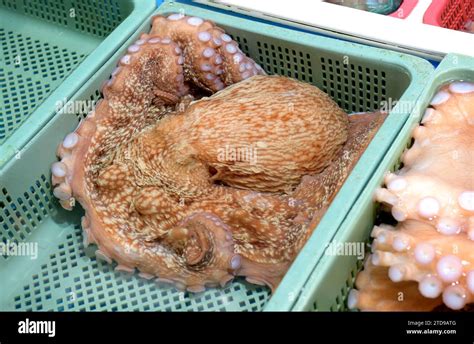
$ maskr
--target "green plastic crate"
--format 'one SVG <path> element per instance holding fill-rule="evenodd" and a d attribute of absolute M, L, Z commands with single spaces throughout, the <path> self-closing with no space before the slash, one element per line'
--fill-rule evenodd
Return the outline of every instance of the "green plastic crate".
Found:
<path fill-rule="evenodd" d="M 453 80 L 460 80 L 474 82 L 474 58 L 449 53 L 444 59 L 437 69 L 434 75 L 427 81 L 427 85 L 410 117 L 377 169 L 337 232 L 332 241 L 338 243 L 369 242 L 369 237 L 375 222 L 379 205 L 372 200 L 376 188 L 382 185 L 385 173 L 389 171 L 397 171 L 400 165 L 400 158 L 404 150 L 412 144 L 412 131 L 419 122 L 426 108 L 439 87 Z M 362 267 L 362 261 L 353 256 L 337 256 L 323 255 L 306 283 L 298 300 L 292 310 L 323 310 L 342 311 L 347 309 L 346 299 L 355 282 L 355 277 Z"/>
<path fill-rule="evenodd" d="M 331 238 L 393 140 L 407 119 L 410 111 L 402 112 L 395 107 L 364 156 L 334 201 L 323 220 L 272 298 L 268 288 L 248 284 L 240 277 L 223 289 L 211 289 L 199 294 L 180 292 L 170 286 L 161 286 L 133 275 L 114 271 L 113 266 L 95 259 L 94 248 L 83 249 L 81 231 L 79 226 L 82 210 L 76 209 L 72 214 L 61 209 L 51 192 L 49 165 L 55 160 L 55 149 L 66 133 L 73 130 L 85 113 L 63 113 L 56 116 L 27 144 L 20 159 L 11 159 L 0 172 L 0 239 L 22 242 L 38 242 L 40 249 L 38 259 L 32 260 L 28 257 L 0 257 L 0 309 L 8 310 L 235 310 L 290 309 L 295 300 L 292 294 L 301 288 L 314 267 L 321 248 Z M 182 4 L 166 3 L 159 8 L 159 13 L 182 12 L 212 20 L 221 26 L 239 42 L 242 48 L 269 72 L 290 76 L 315 84 L 327 92 L 348 112 L 372 110 L 379 107 L 380 101 L 390 98 L 415 101 L 421 92 L 423 82 L 432 72 L 432 67 L 426 61 L 410 56 L 298 32 Z M 96 100 L 100 95 L 99 89 L 129 45 L 143 32 L 149 30 L 149 23 L 145 23 L 128 41 L 74 96 L 71 100 Z"/>
<path fill-rule="evenodd" d="M 0 0 L 0 7 L 0 137 L 0 167 L 13 156 L 21 155 L 21 149 L 44 125 L 55 114 L 58 102 L 69 98 L 96 72 L 152 12 L 156 8 L 154 0 Z"/>

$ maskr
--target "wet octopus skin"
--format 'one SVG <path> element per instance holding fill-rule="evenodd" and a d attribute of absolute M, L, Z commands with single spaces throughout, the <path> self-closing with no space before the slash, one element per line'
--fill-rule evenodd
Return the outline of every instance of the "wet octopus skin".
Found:
<path fill-rule="evenodd" d="M 396 310 L 429 311 L 445 306 L 452 310 L 462 310 L 474 302 L 474 122 L 474 84 L 465 82 L 454 82 L 439 91 L 432 100 L 430 106 L 425 113 L 421 124 L 413 131 L 414 145 L 402 155 L 403 167 L 399 172 L 387 174 L 385 181 L 386 187 L 376 190 L 375 199 L 389 206 L 393 216 L 399 222 L 396 227 L 385 225 L 375 226 L 372 232 L 373 242 L 373 254 L 367 261 L 364 270 L 357 276 L 356 289 L 351 292 L 348 302 L 350 307 L 365 310 Z M 403 301 L 397 300 L 402 295 Z"/>
<path fill-rule="evenodd" d="M 264 73 L 261 67 L 242 53 L 235 41 L 220 28 L 210 21 L 195 17 L 189 17 L 176 13 L 167 17 L 157 16 L 153 18 L 150 35 L 161 37 L 169 37 L 183 49 L 184 61 L 184 77 L 191 80 L 200 87 L 214 92 L 222 89 L 226 86 L 248 78 L 253 75 Z M 201 71 L 196 74 L 192 71 Z"/>
<path fill-rule="evenodd" d="M 237 47 L 220 28 L 198 18 L 172 15 L 154 18 L 152 30 L 133 45 L 103 89 L 104 99 L 73 133 L 68 134 L 57 149 L 61 161 L 52 165 L 54 192 L 65 209 L 71 209 L 76 199 L 87 212 L 82 220 L 85 242 L 98 244 L 97 256 L 111 262 L 116 260 L 118 270 L 130 271 L 139 270 L 142 277 L 173 284 L 178 288 L 198 292 L 209 286 L 224 285 L 237 275 L 246 276 L 251 283 L 265 284 L 274 289 L 317 224 L 355 163 L 384 119 L 382 114 L 355 115 L 348 117 L 329 97 L 314 86 L 283 77 L 256 75 L 264 72 L 248 57 L 234 59 L 239 50 L 225 48 L 230 44 Z M 252 147 L 256 153 L 257 161 L 219 159 L 219 149 L 226 147 Z M 220 38 L 225 50 L 213 48 L 222 60 L 201 60 L 206 49 L 216 43 L 215 38 Z M 212 96 L 195 101 L 190 93 L 194 86 L 213 92 L 237 82 Z M 214 79 L 207 77 L 209 70 L 200 66 L 213 61 Z M 157 37 L 158 33 L 172 37 Z"/>

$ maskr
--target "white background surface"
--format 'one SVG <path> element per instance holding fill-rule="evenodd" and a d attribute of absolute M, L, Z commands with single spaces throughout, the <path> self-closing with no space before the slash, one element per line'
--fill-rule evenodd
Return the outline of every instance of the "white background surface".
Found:
<path fill-rule="evenodd" d="M 352 40 L 379 46 L 392 45 L 392 49 L 403 51 L 409 51 L 414 52 L 418 55 L 438 60 L 448 53 L 456 53 L 474 56 L 474 34 L 468 33 L 422 24 L 423 13 L 430 4 L 432 0 L 420 0 L 408 19 L 400 19 L 327 3 L 317 0 L 218 0 L 210 1 L 200 0 L 199 2 L 211 5 L 231 5 L 234 10 L 254 16 L 298 26 L 304 26 L 308 29 L 339 37 L 346 34 Z"/>

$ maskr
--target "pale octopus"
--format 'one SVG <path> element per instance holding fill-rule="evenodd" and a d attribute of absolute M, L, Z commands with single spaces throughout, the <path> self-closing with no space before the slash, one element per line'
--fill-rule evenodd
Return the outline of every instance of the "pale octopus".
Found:
<path fill-rule="evenodd" d="M 199 292 L 208 287 L 224 285 L 236 276 L 244 276 L 250 282 L 275 288 L 312 232 L 355 163 L 384 119 L 384 115 L 379 113 L 348 116 L 324 93 L 314 86 L 285 77 L 265 76 L 263 69 L 240 51 L 236 42 L 210 21 L 173 13 L 167 17 L 155 16 L 151 31 L 131 45 L 103 89 L 103 99 L 73 133 L 68 134 L 58 148 L 59 161 L 52 165 L 54 193 L 63 207 L 70 210 L 77 200 L 86 211 L 82 223 L 85 244 L 98 244 L 97 257 L 118 263 L 115 269 L 132 272 L 138 269 L 141 277 L 174 284 L 178 289 Z M 253 159 L 223 155 L 223 149 L 250 148 Z M 193 100 L 203 94 L 208 95 L 220 91 L 214 95 Z"/>
<path fill-rule="evenodd" d="M 394 218 L 399 224 L 395 227 L 384 224 L 375 226 L 372 232 L 373 241 L 372 245 L 373 253 L 366 262 L 365 268 L 358 276 L 356 282 L 357 290 L 351 291 L 348 300 L 349 307 L 364 310 L 391 311 L 429 311 L 445 307 L 452 310 L 468 309 L 474 301 L 474 84 L 466 82 L 453 82 L 440 90 L 434 97 L 419 126 L 413 131 L 414 145 L 402 155 L 403 168 L 395 173 L 388 173 L 385 179 L 386 188 L 380 188 L 376 191 L 375 198 L 389 207 Z"/>

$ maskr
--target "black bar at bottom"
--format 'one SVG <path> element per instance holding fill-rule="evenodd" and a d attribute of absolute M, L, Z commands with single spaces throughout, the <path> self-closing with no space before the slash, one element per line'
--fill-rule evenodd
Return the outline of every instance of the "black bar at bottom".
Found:
<path fill-rule="evenodd" d="M 259 337 L 266 343 L 273 337 L 282 342 L 299 343 L 338 343 L 345 342 L 384 343 L 474 343 L 474 317 L 472 313 L 243 313 L 64 313 L 32 313 L 14 312 L 0 314 L 0 344 L 21 343 L 61 343 L 78 340 L 82 343 L 93 343 L 98 338 L 107 339 L 107 343 L 130 341 L 131 343 L 172 341 L 183 342 L 188 336 L 192 341 L 203 342 L 225 341 L 232 339 L 242 342 Z"/>

